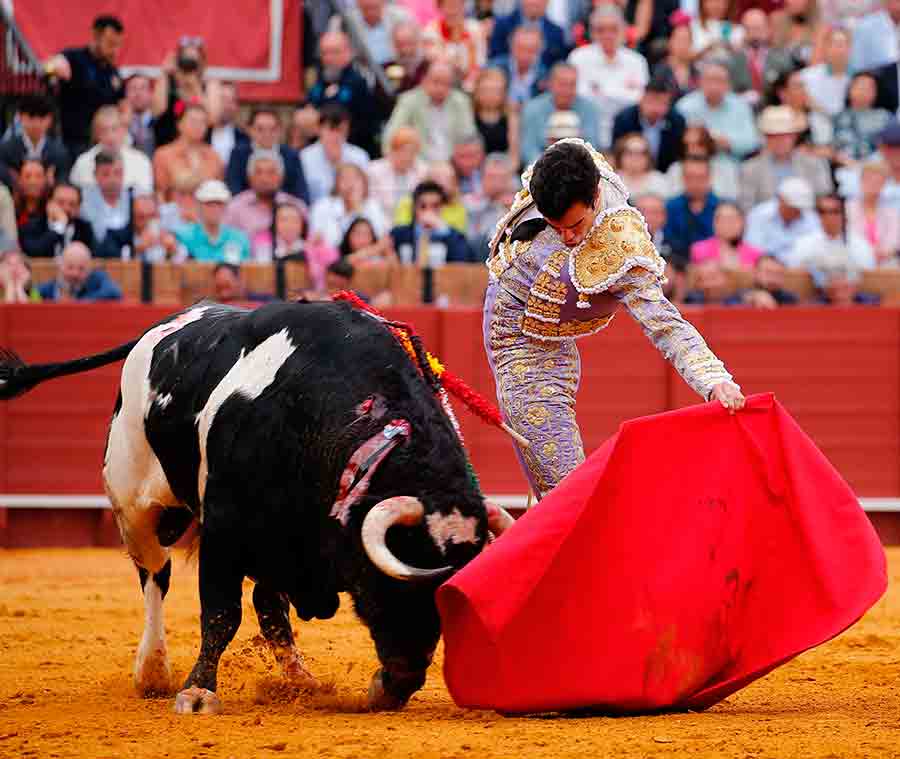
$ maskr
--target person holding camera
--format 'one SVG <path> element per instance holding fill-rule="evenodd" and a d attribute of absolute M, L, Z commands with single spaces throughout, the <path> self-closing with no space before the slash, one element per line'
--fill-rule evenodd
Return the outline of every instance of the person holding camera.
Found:
<path fill-rule="evenodd" d="M 173 142 L 177 137 L 177 123 L 179 114 L 189 105 L 201 105 L 206 108 L 209 127 L 218 122 L 221 98 L 219 82 L 205 80 L 206 60 L 205 43 L 201 37 L 181 37 L 176 51 L 168 55 L 163 63 L 153 91 L 152 103 L 154 139 L 157 147 Z"/>

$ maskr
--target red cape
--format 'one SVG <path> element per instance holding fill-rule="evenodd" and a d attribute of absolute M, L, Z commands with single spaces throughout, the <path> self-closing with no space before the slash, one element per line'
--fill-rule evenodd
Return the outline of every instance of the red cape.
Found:
<path fill-rule="evenodd" d="M 886 591 L 886 560 L 880 542 L 851 489 L 772 395 L 750 397 L 746 409 L 731 416 L 715 402 L 630 421 L 480 556 L 439 589 L 437 596 L 445 640 L 445 680 L 459 706 L 515 712 L 553 711 L 588 708 L 617 713 L 707 708 L 810 647 L 828 640 L 854 623 Z"/>

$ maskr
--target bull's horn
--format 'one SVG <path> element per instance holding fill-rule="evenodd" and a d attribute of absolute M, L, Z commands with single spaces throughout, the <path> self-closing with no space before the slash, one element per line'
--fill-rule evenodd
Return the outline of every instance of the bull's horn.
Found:
<path fill-rule="evenodd" d="M 423 569 L 409 565 L 399 560 L 389 549 L 386 544 L 386 532 L 392 525 L 414 526 L 421 523 L 424 517 L 424 506 L 417 498 L 406 496 L 396 496 L 379 502 L 369 512 L 364 520 L 361 533 L 363 546 L 369 558 L 378 569 L 393 578 L 406 581 L 426 581 L 444 578 L 454 570 L 449 566 L 432 569 Z"/>
<path fill-rule="evenodd" d="M 502 507 L 494 503 L 486 502 L 488 528 L 495 537 L 499 537 L 504 532 L 516 522 L 511 514 Z"/>

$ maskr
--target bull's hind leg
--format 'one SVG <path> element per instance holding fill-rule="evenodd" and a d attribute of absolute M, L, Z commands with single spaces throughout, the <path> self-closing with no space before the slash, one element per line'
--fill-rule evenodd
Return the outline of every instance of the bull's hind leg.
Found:
<path fill-rule="evenodd" d="M 129 392 L 119 394 L 109 431 L 103 470 L 104 483 L 123 542 L 139 573 L 145 608 L 145 626 L 134 663 L 134 682 L 139 694 L 146 695 L 171 692 L 171 671 L 167 654 L 163 616 L 163 601 L 168 590 L 171 572 L 170 548 L 191 521 L 188 509 L 163 507 L 178 504 L 158 459 L 152 451 L 144 433 L 142 395 L 133 388 L 143 388 L 141 368 L 130 355 L 123 372 L 122 388 L 130 388 Z"/>
<path fill-rule="evenodd" d="M 228 530 L 222 530 L 206 525 L 199 552 L 199 585 L 201 608 L 201 649 L 198 658 L 181 691 L 176 698 L 174 709 L 179 714 L 199 713 L 205 714 L 222 712 L 222 703 L 216 694 L 218 662 L 240 626 L 242 611 L 241 603 L 244 574 L 240 559 L 240 541 Z"/>
<path fill-rule="evenodd" d="M 168 558 L 161 571 L 153 573 L 137 565 L 144 600 L 145 618 L 143 634 L 138 649 L 134 666 L 134 677 L 135 687 L 142 696 L 164 695 L 170 693 L 172 675 L 167 653 L 163 615 L 163 602 L 169 588 L 171 572 L 171 560 Z"/>
<path fill-rule="evenodd" d="M 286 595 L 274 591 L 259 582 L 253 589 L 253 602 L 262 634 L 269 645 L 286 679 L 298 687 L 311 689 L 318 687 L 318 681 L 303 665 L 301 656 L 295 644 L 289 615 L 290 605 Z"/>

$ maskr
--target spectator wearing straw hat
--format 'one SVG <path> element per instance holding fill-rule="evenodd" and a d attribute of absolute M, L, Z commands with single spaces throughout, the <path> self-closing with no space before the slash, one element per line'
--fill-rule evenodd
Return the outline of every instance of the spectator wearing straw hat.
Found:
<path fill-rule="evenodd" d="M 747 216 L 745 242 L 766 254 L 771 255 L 786 263 L 796 242 L 806 235 L 820 231 L 820 223 L 814 211 L 814 193 L 808 182 L 800 177 L 788 177 L 780 183 L 775 197 L 754 207 Z"/>
<path fill-rule="evenodd" d="M 185 248 L 189 257 L 195 260 L 237 264 L 250 258 L 250 247 L 248 237 L 240 230 L 222 223 L 226 205 L 231 199 L 231 193 L 221 180 L 207 180 L 200 185 L 195 196 L 199 206 L 199 221 L 181 229 L 176 233 L 179 241 Z"/>
<path fill-rule="evenodd" d="M 780 181 L 791 176 L 801 177 L 807 181 L 816 195 L 831 192 L 833 187 L 828 164 L 822 159 L 796 148 L 799 137 L 808 128 L 805 116 L 787 106 L 771 106 L 764 109 L 759 119 L 759 131 L 764 135 L 765 143 L 763 150 L 759 155 L 743 163 L 740 170 L 740 204 L 746 212 L 757 205 L 774 197 Z"/>

